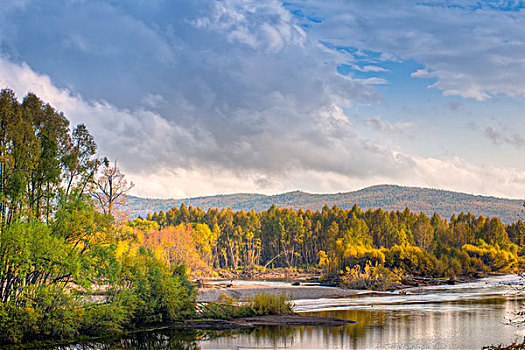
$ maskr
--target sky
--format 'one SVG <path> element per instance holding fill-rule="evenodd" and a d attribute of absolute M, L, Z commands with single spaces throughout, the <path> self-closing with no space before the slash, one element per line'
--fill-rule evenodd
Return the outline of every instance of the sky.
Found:
<path fill-rule="evenodd" d="M 83 122 L 96 139 L 100 155 L 116 160 L 128 179 L 136 183 L 132 193 L 143 197 L 178 198 L 226 193 L 249 192 L 272 194 L 296 190 L 316 193 L 347 192 L 378 184 L 391 184 L 426 187 L 510 198 L 525 198 L 525 1 L 304 0 L 300 1 L 256 0 L 191 1 L 181 0 L 0 0 L 0 88 L 12 88 L 20 99 L 31 91 L 66 115 L 73 126 Z"/>

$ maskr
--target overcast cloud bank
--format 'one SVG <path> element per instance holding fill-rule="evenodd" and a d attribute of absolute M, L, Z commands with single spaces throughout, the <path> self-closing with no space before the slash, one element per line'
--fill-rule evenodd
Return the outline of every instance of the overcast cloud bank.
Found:
<path fill-rule="evenodd" d="M 509 197 L 525 197 L 525 172 L 519 167 L 503 167 L 493 158 L 481 163 L 452 155 L 445 157 L 424 156 L 396 146 L 426 127 L 426 116 L 410 121 L 393 120 L 386 115 L 348 117 L 355 106 L 383 104 L 385 97 L 380 87 L 391 85 L 392 66 L 411 59 L 423 66 L 404 77 L 428 82 L 427 90 L 438 90 L 454 112 L 464 110 L 469 105 L 448 103 L 445 96 L 459 96 L 472 105 L 502 95 L 521 100 L 525 94 L 525 41 L 525 20 L 518 5 L 509 2 L 505 8 L 462 1 L 445 7 L 432 2 L 334 2 L 308 1 L 283 3 L 279 1 L 181 1 L 174 3 L 161 1 L 93 2 L 26 0 L 0 9 L 0 86 L 13 88 L 21 98 L 30 90 L 66 114 L 73 124 L 84 122 L 96 138 L 101 153 L 117 160 L 137 186 L 134 194 L 153 197 L 180 197 L 237 192 L 273 193 L 297 189 L 313 192 L 347 191 L 379 183 L 422 186 Z M 488 126 L 480 133 L 479 140 L 491 139 L 495 147 L 523 144 L 517 130 L 509 137 Z M 421 96 L 407 96 L 416 100 Z"/>

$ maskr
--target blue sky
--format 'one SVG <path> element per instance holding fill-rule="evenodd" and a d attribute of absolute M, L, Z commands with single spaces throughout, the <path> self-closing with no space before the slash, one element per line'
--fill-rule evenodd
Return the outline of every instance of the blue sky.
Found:
<path fill-rule="evenodd" d="M 0 6 L 0 87 L 10 87 L 21 97 L 31 90 L 66 114 L 73 124 L 84 122 L 97 140 L 101 154 L 116 160 L 136 185 L 134 194 L 152 197 L 180 197 L 239 192 L 275 193 L 299 189 L 310 192 L 341 192 L 383 183 L 441 188 L 478 194 L 525 198 L 525 126 L 525 4 L 521 1 L 333 1 L 309 0 L 284 2 L 275 0 L 174 1 L 18 0 Z"/>

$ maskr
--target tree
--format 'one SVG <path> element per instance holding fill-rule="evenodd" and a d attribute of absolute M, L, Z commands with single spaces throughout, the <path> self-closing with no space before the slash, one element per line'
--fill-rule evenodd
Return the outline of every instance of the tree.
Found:
<path fill-rule="evenodd" d="M 35 151 L 27 153 L 32 164 L 30 171 L 26 171 L 27 192 L 29 216 L 39 219 L 43 217 L 49 219 L 53 210 L 54 199 L 58 197 L 61 186 L 65 160 L 71 148 L 71 136 L 69 130 L 69 122 L 62 113 L 40 100 L 36 95 L 29 93 L 24 99 L 21 105 L 22 119 L 31 123 L 36 143 Z"/>
<path fill-rule="evenodd" d="M 498 244 L 499 246 L 507 248 L 509 245 L 509 239 L 506 231 L 504 226 L 498 218 L 492 218 L 491 220 L 487 219 L 484 226 L 479 235 L 479 238 L 483 239 L 486 242 L 493 245 Z"/>
<path fill-rule="evenodd" d="M 413 235 L 417 246 L 418 246 L 426 250 L 427 252 L 431 250 L 432 245 L 434 238 L 434 229 L 431 224 L 429 218 L 422 212 L 416 222 L 413 229 Z"/>
<path fill-rule="evenodd" d="M 128 184 L 124 174 L 123 175 L 117 165 L 117 161 L 115 161 L 113 166 L 110 166 L 110 161 L 106 158 L 103 159 L 103 167 L 101 175 L 94 181 L 94 189 L 92 193 L 93 195 L 98 201 L 101 210 L 106 214 L 111 215 L 120 214 L 118 211 L 124 204 L 126 193 L 130 191 L 134 186 L 133 182 Z"/>
<path fill-rule="evenodd" d="M 33 94 L 28 94 L 20 104 L 12 90 L 0 90 L 0 344 L 49 339 L 58 340 L 83 335 L 115 334 L 132 327 L 152 322 L 170 321 L 191 314 L 195 308 L 193 289 L 186 277 L 186 270 L 179 266 L 169 266 L 145 247 L 135 247 L 139 237 L 133 235 L 139 228 L 158 228 L 158 224 L 138 219 L 118 236 L 111 215 L 115 215 L 126 194 L 134 185 L 127 182 L 115 163 L 111 167 L 108 160 L 104 159 L 104 169 L 95 181 L 94 176 L 100 163 L 96 155 L 96 144 L 84 124 L 79 124 L 71 134 L 66 117 Z M 103 300 L 92 301 L 89 291 L 93 285 L 108 286 Z M 94 197 L 98 200 L 103 213 L 96 210 Z M 93 192 L 93 198 L 85 193 L 86 188 Z M 187 257 L 187 248 L 181 255 Z"/>
<path fill-rule="evenodd" d="M 67 185 L 65 191 L 67 196 L 76 184 L 79 195 L 82 196 L 87 185 L 91 182 L 100 164 L 100 160 L 96 156 L 96 151 L 97 147 L 93 137 L 89 133 L 85 125 L 80 123 L 74 130 L 72 134 L 72 143 L 70 153 L 65 157 L 66 177 Z"/>
<path fill-rule="evenodd" d="M 63 114 L 41 100 L 36 95 L 29 93 L 20 104 L 13 91 L 8 89 L 0 90 L 0 219 L 3 229 L 16 220 L 51 220 L 57 204 L 74 189 L 77 196 L 82 197 L 84 188 L 94 173 L 99 163 L 95 156 L 96 144 L 84 125 L 80 124 L 70 134 L 69 122 Z"/>

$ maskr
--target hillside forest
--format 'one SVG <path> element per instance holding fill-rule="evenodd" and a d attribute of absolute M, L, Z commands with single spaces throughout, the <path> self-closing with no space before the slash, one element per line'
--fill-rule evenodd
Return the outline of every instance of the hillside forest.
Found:
<path fill-rule="evenodd" d="M 234 211 L 249 211 L 253 209 L 257 212 L 267 210 L 273 204 L 281 208 L 290 208 L 315 211 L 320 210 L 327 204 L 330 208 L 335 205 L 343 209 L 350 209 L 356 204 L 363 210 L 382 208 L 386 211 L 402 211 L 408 207 L 412 211 L 417 213 L 424 212 L 428 217 L 436 213 L 444 218 L 450 218 L 453 214 L 457 215 L 462 212 L 471 213 L 476 216 L 482 215 L 492 217 L 497 217 L 505 224 L 510 224 L 522 216 L 523 204 L 522 200 L 489 197 L 429 188 L 411 187 L 384 184 L 364 188 L 356 191 L 325 194 L 316 194 L 299 191 L 295 191 L 271 195 L 267 195 L 252 193 L 239 193 L 177 199 L 159 199 L 128 196 L 126 203 L 126 209 L 132 217 L 140 216 L 146 217 L 148 213 L 167 211 L 173 207 L 180 208 L 181 204 L 200 208 L 206 211 L 211 208 L 230 208 Z"/>

